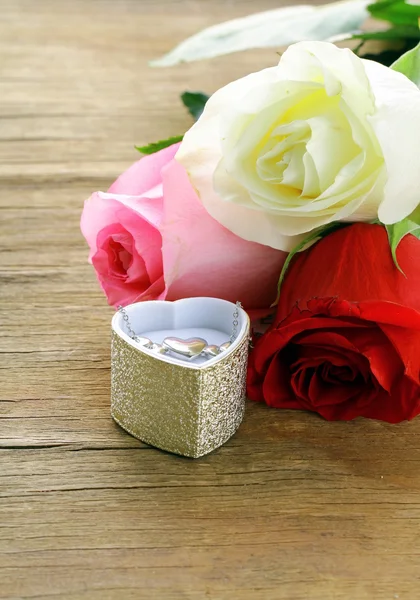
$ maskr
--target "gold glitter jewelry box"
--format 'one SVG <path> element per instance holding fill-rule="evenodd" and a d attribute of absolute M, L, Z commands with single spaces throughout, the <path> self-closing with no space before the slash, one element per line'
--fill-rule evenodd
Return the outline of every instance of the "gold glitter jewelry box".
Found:
<path fill-rule="evenodd" d="M 215 298 L 190 298 L 174 302 L 152 301 L 133 304 L 116 313 L 112 321 L 111 381 L 111 413 L 114 420 L 130 434 L 149 444 L 173 453 L 190 457 L 200 457 L 219 447 L 233 435 L 241 423 L 245 407 L 245 386 L 250 324 L 247 313 L 235 304 Z M 207 349 L 192 360 L 170 351 L 162 355 L 162 346 L 175 338 L 184 343 L 199 343 L 194 338 L 200 339 Z M 213 348 L 218 355 L 210 355 Z M 145 338 L 150 343 L 143 346 Z"/>

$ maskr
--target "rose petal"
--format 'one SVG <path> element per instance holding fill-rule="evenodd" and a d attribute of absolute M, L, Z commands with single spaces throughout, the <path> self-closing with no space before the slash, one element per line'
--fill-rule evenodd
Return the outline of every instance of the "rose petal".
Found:
<path fill-rule="evenodd" d="M 360 378 L 350 384 L 341 385 L 327 384 L 316 372 L 311 378 L 308 390 L 308 399 L 312 407 L 318 411 L 324 407 L 337 406 L 351 400 L 358 402 L 366 393 L 365 388 L 368 384 Z"/>
<path fill-rule="evenodd" d="M 414 331 L 397 326 L 389 325 L 381 325 L 382 330 L 392 345 L 399 357 L 401 362 L 401 368 L 403 368 L 406 375 L 419 385 L 420 383 L 420 335 L 419 331 Z"/>
<path fill-rule="evenodd" d="M 384 391 L 380 391 L 374 402 L 372 402 L 363 410 L 362 415 L 367 418 L 378 419 L 392 423 L 398 423 L 405 420 L 409 420 L 420 414 L 420 392 L 418 384 L 413 382 L 407 378 L 402 378 L 398 384 L 394 388 L 390 395 Z"/>
<path fill-rule="evenodd" d="M 299 408 L 301 407 L 294 394 L 290 382 L 290 372 L 282 357 L 279 351 L 270 364 L 263 382 L 262 391 L 265 401 L 269 406 L 283 408 Z"/>
<path fill-rule="evenodd" d="M 145 156 L 132 165 L 121 175 L 117 179 L 110 187 L 108 192 L 112 194 L 119 194 L 135 196 L 146 194 L 152 189 L 161 184 L 161 170 L 167 163 L 173 159 L 178 149 L 180 144 L 174 144 L 158 152 L 151 155 Z"/>
<path fill-rule="evenodd" d="M 375 102 L 376 108 L 375 113 L 368 117 L 378 139 L 385 161 L 387 173 L 387 180 L 384 197 L 379 207 L 378 218 L 384 223 L 396 223 L 409 215 L 419 204 L 420 172 L 418 160 L 420 153 L 420 89 L 405 76 L 376 62 L 364 60 L 364 66 L 369 79 L 374 82 Z"/>
<path fill-rule="evenodd" d="M 168 299 L 174 300 L 182 297 L 199 296 L 210 296 L 219 297 L 235 302 L 240 300 L 246 309 L 267 309 L 275 299 L 278 279 L 286 254 L 262 245 L 248 242 L 238 237 L 222 226 L 209 215 L 199 201 L 182 166 L 174 161 L 163 171 L 165 201 L 164 220 L 161 228 L 163 240 L 163 256 L 165 277 L 168 287 Z"/>
<path fill-rule="evenodd" d="M 400 243 L 397 256 L 404 274 L 397 270 L 393 262 L 385 229 L 381 225 L 355 224 L 329 234 L 308 251 L 301 253 L 294 258 L 293 265 L 289 270 L 282 285 L 282 292 L 278 310 L 278 320 L 287 317 L 299 298 L 300 308 L 306 308 L 306 304 L 314 298 L 327 299 L 336 298 L 333 308 L 345 317 L 345 310 L 352 312 L 351 304 L 357 304 L 357 310 L 363 312 L 363 319 L 381 321 L 391 314 L 394 323 L 399 311 L 405 321 L 408 314 L 405 307 L 411 307 L 420 312 L 420 294 L 418 285 L 420 281 L 420 241 L 410 235 L 404 237 Z M 413 326 L 418 327 L 420 316 L 410 312 Z M 370 306 L 367 302 L 377 302 Z"/>

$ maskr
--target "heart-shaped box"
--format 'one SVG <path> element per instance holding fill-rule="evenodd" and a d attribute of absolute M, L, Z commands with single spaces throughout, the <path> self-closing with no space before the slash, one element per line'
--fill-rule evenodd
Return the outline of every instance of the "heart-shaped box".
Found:
<path fill-rule="evenodd" d="M 213 358 L 199 357 L 190 362 L 170 354 L 160 354 L 137 343 L 130 337 L 126 323 L 120 311 L 115 314 L 112 321 L 111 384 L 111 414 L 115 421 L 129 433 L 147 443 L 170 452 L 190 457 L 200 457 L 219 447 L 233 435 L 241 423 L 245 407 L 245 387 L 250 325 L 247 313 L 230 302 L 214 298 L 189 298 L 174 302 L 152 301 L 133 304 L 125 308 L 131 328 L 138 335 L 144 336 L 160 344 L 168 336 L 185 339 L 193 337 L 204 338 L 210 344 L 220 345 L 229 340 L 232 332 L 235 310 L 238 310 L 236 338 L 228 349 Z"/>

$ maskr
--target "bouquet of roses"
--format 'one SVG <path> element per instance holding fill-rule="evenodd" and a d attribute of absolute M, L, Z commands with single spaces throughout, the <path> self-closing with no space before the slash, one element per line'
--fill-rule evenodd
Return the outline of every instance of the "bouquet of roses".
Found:
<path fill-rule="evenodd" d="M 112 184 L 107 193 L 95 192 L 85 204 L 80 227 L 90 247 L 90 258 L 109 303 L 116 306 L 147 300 L 210 296 L 241 302 L 253 319 L 275 311 L 272 327 L 255 342 L 248 367 L 248 396 L 271 406 L 315 411 L 328 419 L 351 419 L 359 415 L 395 422 L 420 414 L 420 89 L 420 48 L 409 51 L 391 69 L 327 42 L 301 42 L 288 47 L 277 66 L 246 76 L 217 91 L 208 101 L 200 118 L 180 141 L 169 140 L 144 149 L 149 154 L 134 164 Z"/>

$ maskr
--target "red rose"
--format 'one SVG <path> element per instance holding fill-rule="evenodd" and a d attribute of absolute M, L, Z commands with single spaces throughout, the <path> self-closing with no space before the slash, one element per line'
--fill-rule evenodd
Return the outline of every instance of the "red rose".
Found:
<path fill-rule="evenodd" d="M 258 341 L 250 359 L 247 384 L 249 397 L 274 407 L 312 410 L 330 420 L 349 420 L 359 416 L 379 419 L 393 423 L 412 418 L 420 413 L 420 240 L 409 234 L 400 242 L 397 252 L 398 263 L 405 274 L 400 273 L 393 263 L 385 229 L 380 225 L 355 224 L 334 232 L 294 259 L 282 285 L 281 295 L 274 326 Z"/>

